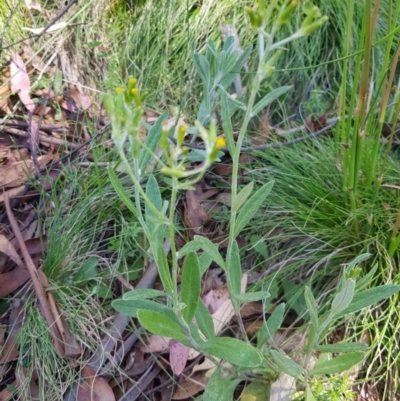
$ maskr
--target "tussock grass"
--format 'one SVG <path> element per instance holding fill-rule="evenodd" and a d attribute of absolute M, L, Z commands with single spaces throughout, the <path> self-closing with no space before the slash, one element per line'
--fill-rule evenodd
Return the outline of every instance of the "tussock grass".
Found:
<path fill-rule="evenodd" d="M 267 210 L 261 212 L 251 231 L 264 238 L 270 255 L 259 268 L 266 271 L 268 280 L 272 274 L 277 283 L 282 283 L 287 279 L 299 285 L 309 284 L 320 293 L 319 301 L 323 305 L 345 264 L 361 253 L 369 252 L 372 256 L 363 266 L 363 276 L 373 265 L 378 264 L 378 271 L 371 285 L 400 284 L 400 278 L 396 260 L 389 257 L 387 250 L 389 237 L 396 218 L 396 213 L 400 205 L 400 194 L 396 188 L 387 187 L 380 191 L 374 206 L 367 201 L 360 201 L 356 210 L 351 210 L 343 194 L 341 167 L 336 157 L 334 141 L 330 137 L 282 148 L 258 152 L 260 163 L 249 169 L 248 174 L 261 185 L 267 179 L 275 179 L 275 186 L 267 201 Z M 393 378 L 399 375 L 397 360 L 398 356 L 396 335 L 399 325 L 397 302 L 398 295 L 364 313 L 355 322 L 347 322 L 349 333 L 368 334 L 371 346 L 368 362 L 364 367 L 365 379 L 378 382 L 384 400 L 394 384 Z M 400 156 L 395 149 L 387 160 L 383 181 L 389 185 L 397 185 L 400 172 Z M 359 182 L 359 199 L 369 199 L 372 191 L 363 186 L 365 178 Z M 381 149 L 379 163 L 383 158 L 383 149 Z M 375 225 L 369 225 L 372 217 Z M 357 230 L 355 223 L 356 218 L 359 224 Z"/>

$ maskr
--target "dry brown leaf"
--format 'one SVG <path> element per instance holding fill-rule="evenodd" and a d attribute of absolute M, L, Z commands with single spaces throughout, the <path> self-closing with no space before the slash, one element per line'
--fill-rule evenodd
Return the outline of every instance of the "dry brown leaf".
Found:
<path fill-rule="evenodd" d="M 13 188 L 18 186 L 27 181 L 32 175 L 35 170 L 34 162 L 28 159 L 24 160 L 10 164 L 4 165 L 5 164 L 0 165 L 0 189 L 9 188 Z M 43 156 L 39 156 L 37 159 L 39 167 L 42 168 L 54 157 L 50 152 L 49 154 Z"/>
<path fill-rule="evenodd" d="M 0 299 L 5 297 L 9 295 L 24 284 L 24 283 L 30 279 L 30 275 L 27 269 L 18 267 L 10 272 L 0 274 L 0 280 L 1 284 L 0 289 Z"/>
<path fill-rule="evenodd" d="M 204 371 L 200 372 L 197 372 L 190 377 L 186 377 L 181 381 L 180 381 L 177 389 L 174 393 L 172 397 L 173 400 L 185 400 L 189 398 L 189 395 L 194 396 L 205 389 L 205 387 L 209 379 L 206 375 Z"/>
<path fill-rule="evenodd" d="M 4 235 L 0 234 L 0 252 L 4 253 L 5 254 L 12 260 L 21 268 L 24 268 L 24 264 L 12 244 Z"/>
<path fill-rule="evenodd" d="M 114 394 L 106 380 L 99 376 L 94 373 L 89 367 L 85 366 L 83 369 L 82 374 L 83 380 L 80 384 L 78 390 L 77 401 L 115 401 L 115 397 Z"/>
<path fill-rule="evenodd" d="M 225 205 L 229 207 L 231 207 L 232 203 L 232 197 L 231 193 L 225 192 L 221 192 L 216 196 L 216 200 Z"/>
<path fill-rule="evenodd" d="M 186 190 L 186 202 L 184 212 L 184 221 L 186 226 L 189 230 L 189 234 L 193 240 L 194 235 L 198 234 L 202 234 L 204 226 L 209 220 L 209 218 L 203 207 L 200 203 L 198 198 L 202 191 L 201 186 L 198 184 L 195 185 L 195 190 Z"/>
<path fill-rule="evenodd" d="M 169 344 L 170 348 L 170 360 L 171 368 L 173 372 L 176 376 L 180 376 L 185 368 L 188 358 L 189 352 L 189 348 L 175 340 L 170 340 Z"/>
<path fill-rule="evenodd" d="M 85 111 L 89 110 L 92 105 L 92 103 L 89 97 L 80 92 L 80 91 L 77 87 L 73 87 L 71 90 L 71 96 L 72 98 L 79 107 L 81 109 Z"/>
<path fill-rule="evenodd" d="M 25 185 L 21 185 L 19 186 L 11 189 L 7 191 L 6 191 L 10 199 L 19 195 L 24 191 L 25 187 Z M 2 193 L 0 193 L 0 202 L 4 202 L 4 192 Z"/>

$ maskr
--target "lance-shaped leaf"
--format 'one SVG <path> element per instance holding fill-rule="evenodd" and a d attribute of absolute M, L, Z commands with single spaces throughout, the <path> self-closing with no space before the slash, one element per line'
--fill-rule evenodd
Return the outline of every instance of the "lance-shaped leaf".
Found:
<path fill-rule="evenodd" d="M 260 366 L 263 360 L 261 353 L 249 343 L 234 338 L 224 337 L 217 337 L 207 341 L 207 342 L 201 345 L 202 350 L 214 356 L 225 360 L 237 366 L 252 368 Z"/>
<path fill-rule="evenodd" d="M 235 228 L 235 237 L 237 237 L 243 229 L 252 218 L 269 194 L 274 184 L 274 181 L 270 181 L 262 186 L 260 189 L 255 192 L 242 208 L 240 212 L 236 221 Z"/>
<path fill-rule="evenodd" d="M 198 257 L 196 253 L 192 252 L 186 256 L 182 269 L 181 288 L 181 302 L 187 306 L 183 310 L 183 317 L 186 322 L 189 323 L 191 322 L 194 316 L 199 302 L 201 289 L 201 281 L 199 263 Z"/>
<path fill-rule="evenodd" d="M 339 356 L 330 360 L 328 360 L 321 358 L 316 362 L 313 368 L 309 373 L 311 375 L 315 375 L 332 374 L 345 372 L 363 360 L 365 356 L 363 352 L 351 352 Z"/>

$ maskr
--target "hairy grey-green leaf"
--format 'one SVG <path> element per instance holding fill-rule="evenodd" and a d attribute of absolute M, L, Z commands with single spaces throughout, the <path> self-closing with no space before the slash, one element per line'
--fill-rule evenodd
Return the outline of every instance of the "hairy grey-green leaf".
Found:
<path fill-rule="evenodd" d="M 187 255 L 183 264 L 182 270 L 181 285 L 181 302 L 187 305 L 186 306 L 182 314 L 184 319 L 187 324 L 191 322 L 195 314 L 200 297 L 201 287 L 201 281 L 198 257 L 196 253 L 192 252 Z"/>
<path fill-rule="evenodd" d="M 271 354 L 274 361 L 280 370 L 285 373 L 295 378 L 300 378 L 302 374 L 303 370 L 303 367 L 295 362 L 291 359 L 287 357 L 286 357 L 281 353 L 280 352 L 275 350 L 270 350 Z"/>
<path fill-rule="evenodd" d="M 275 181 L 270 181 L 262 186 L 259 190 L 256 191 L 242 208 L 237 218 L 235 226 L 235 238 L 239 235 L 243 229 L 252 218 L 257 211 L 265 200 L 271 191 Z"/>
<path fill-rule="evenodd" d="M 321 375 L 328 374 L 343 373 L 362 361 L 366 355 L 362 352 L 351 352 L 339 356 L 334 358 L 330 360 L 320 359 L 316 362 L 313 368 L 309 373 L 311 375 Z"/>
<path fill-rule="evenodd" d="M 244 367 L 253 368 L 261 365 L 263 360 L 261 353 L 249 343 L 234 338 L 224 337 L 217 337 L 207 341 L 206 343 L 202 344 L 201 349 L 206 352 L 218 358 L 224 359 L 234 365 Z"/>

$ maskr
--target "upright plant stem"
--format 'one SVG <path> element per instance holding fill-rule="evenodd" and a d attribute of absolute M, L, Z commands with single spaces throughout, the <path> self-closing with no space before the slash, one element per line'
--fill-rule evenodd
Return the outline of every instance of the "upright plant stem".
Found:
<path fill-rule="evenodd" d="M 169 220 L 169 224 L 168 228 L 170 241 L 172 260 L 172 279 L 174 287 L 173 298 L 173 303 L 175 307 L 179 301 L 178 294 L 177 280 L 178 274 L 178 264 L 176 254 L 175 231 L 174 219 L 175 217 L 175 206 L 177 197 L 178 189 L 178 181 L 176 177 L 172 177 L 172 190 L 170 204 Z"/>

